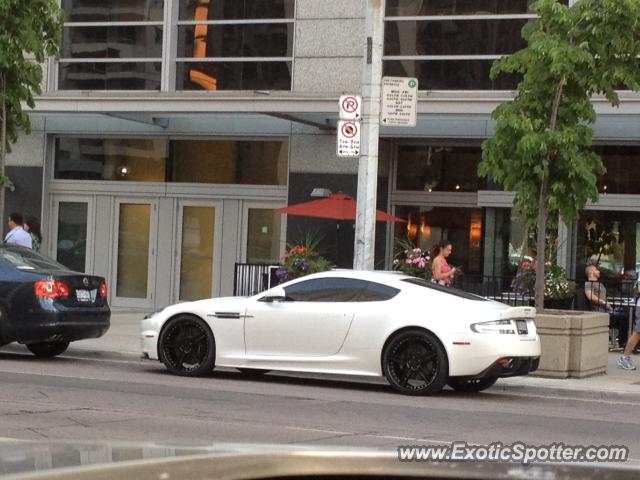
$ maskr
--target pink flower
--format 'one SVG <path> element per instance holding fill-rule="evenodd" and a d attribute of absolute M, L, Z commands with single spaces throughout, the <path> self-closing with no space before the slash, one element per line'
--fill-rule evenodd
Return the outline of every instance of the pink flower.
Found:
<path fill-rule="evenodd" d="M 421 249 L 419 248 L 414 248 L 413 251 L 415 253 L 421 253 Z"/>
<path fill-rule="evenodd" d="M 407 258 L 405 262 L 406 264 L 410 265 L 412 264 L 412 260 L 408 258 Z"/>
<path fill-rule="evenodd" d="M 424 258 L 420 258 L 417 263 L 419 268 L 424 268 L 426 265 L 426 260 Z"/>

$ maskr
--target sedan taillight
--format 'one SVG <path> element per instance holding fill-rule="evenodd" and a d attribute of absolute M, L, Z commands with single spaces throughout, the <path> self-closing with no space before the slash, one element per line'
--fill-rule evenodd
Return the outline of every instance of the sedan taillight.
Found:
<path fill-rule="evenodd" d="M 60 281 L 46 280 L 42 280 L 40 281 L 36 281 L 34 285 L 35 289 L 35 293 L 37 297 L 54 298 L 60 298 L 69 297 L 70 293 L 70 289 L 66 283 Z"/>
<path fill-rule="evenodd" d="M 99 297 L 106 300 L 108 292 L 107 286 L 105 282 L 102 282 L 99 287 Z"/>

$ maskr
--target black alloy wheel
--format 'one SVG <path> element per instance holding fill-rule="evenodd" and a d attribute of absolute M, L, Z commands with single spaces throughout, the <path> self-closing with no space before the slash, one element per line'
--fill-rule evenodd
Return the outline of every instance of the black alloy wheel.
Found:
<path fill-rule="evenodd" d="M 198 376 L 208 373 L 213 370 L 215 363 L 215 346 L 213 334 L 208 326 L 202 319 L 188 315 L 182 315 L 169 320 L 160 334 L 158 352 L 160 360 L 171 373 L 183 376 Z"/>
<path fill-rule="evenodd" d="M 437 338 L 430 333 L 420 330 L 408 330 L 394 337 L 387 345 L 384 350 L 382 360 L 383 373 L 393 388 L 404 394 L 411 395 L 423 395 L 436 393 L 442 390 L 446 382 L 448 374 L 448 363 L 446 353 Z"/>
<path fill-rule="evenodd" d="M 261 369 L 249 368 L 238 368 L 239 371 L 244 375 L 248 377 L 252 377 L 254 378 L 261 377 L 270 371 L 270 370 Z"/>
<path fill-rule="evenodd" d="M 36 357 L 43 358 L 51 358 L 61 354 L 65 352 L 69 345 L 69 341 L 59 341 L 55 342 L 46 342 L 34 343 L 26 344 L 26 346 Z"/>
<path fill-rule="evenodd" d="M 462 378 L 450 377 L 447 383 L 450 387 L 458 392 L 471 393 L 479 392 L 488 388 L 494 385 L 499 378 L 495 376 L 488 376 L 490 377 L 478 378 Z"/>

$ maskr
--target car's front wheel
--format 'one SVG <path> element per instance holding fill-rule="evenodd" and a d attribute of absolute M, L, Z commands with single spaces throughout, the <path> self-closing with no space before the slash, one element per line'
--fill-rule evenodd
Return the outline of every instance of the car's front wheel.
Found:
<path fill-rule="evenodd" d="M 208 326 L 202 319 L 188 315 L 181 315 L 168 321 L 161 333 L 158 344 L 159 359 L 171 373 L 183 376 L 198 376 L 208 373 L 213 369 L 215 362 L 215 346 L 213 334 Z"/>
<path fill-rule="evenodd" d="M 482 391 L 494 385 L 498 379 L 498 377 L 492 376 L 482 378 L 474 378 L 470 379 L 451 377 L 447 383 L 453 389 L 460 392 L 473 393 Z"/>
<path fill-rule="evenodd" d="M 26 346 L 36 357 L 43 358 L 51 358 L 61 354 L 65 352 L 69 345 L 69 341 L 61 341 L 57 342 L 46 342 L 34 343 L 26 344 Z"/>
<path fill-rule="evenodd" d="M 446 352 L 435 336 L 422 330 L 408 330 L 392 338 L 385 347 L 382 358 L 383 373 L 393 388 L 404 394 L 413 395 L 423 395 L 436 393 L 442 390 L 447 381 L 448 371 L 448 364 Z"/>

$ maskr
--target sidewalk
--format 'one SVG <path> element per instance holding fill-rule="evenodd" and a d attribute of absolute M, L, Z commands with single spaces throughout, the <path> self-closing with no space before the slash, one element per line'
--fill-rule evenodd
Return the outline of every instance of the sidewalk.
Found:
<path fill-rule="evenodd" d="M 608 374 L 581 379 L 553 379 L 530 376 L 500 379 L 491 390 L 530 395 L 550 395 L 557 396 L 578 394 L 582 397 L 600 399 L 598 398 L 633 397 L 640 400 L 640 355 L 636 355 L 634 359 L 639 369 L 634 371 L 623 370 L 617 367 L 616 362 L 621 353 L 609 353 Z M 103 338 L 74 342 L 70 347 L 70 352 L 105 358 L 140 358 L 141 354 L 139 333 L 140 329 L 140 321 L 143 317 L 144 313 L 114 313 L 111 318 L 112 326 Z"/>

